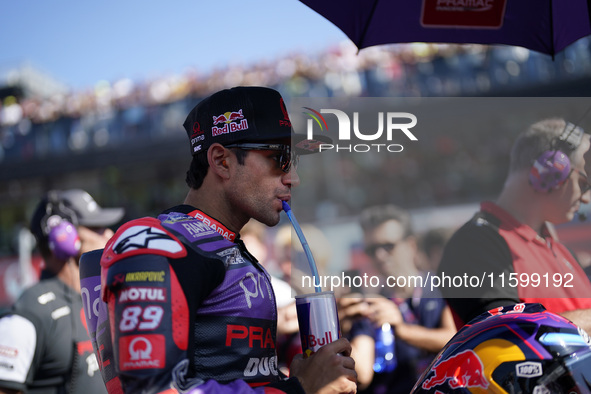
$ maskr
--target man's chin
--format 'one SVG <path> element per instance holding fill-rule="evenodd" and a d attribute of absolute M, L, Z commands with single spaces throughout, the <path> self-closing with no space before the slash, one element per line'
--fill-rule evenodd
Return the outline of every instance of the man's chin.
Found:
<path fill-rule="evenodd" d="M 280 221 L 280 214 L 278 211 L 274 218 L 270 216 L 269 217 L 257 219 L 259 221 L 267 226 L 272 227 L 276 226 Z"/>
<path fill-rule="evenodd" d="M 559 225 L 562 224 L 567 223 L 573 220 L 577 212 L 575 210 L 574 212 L 570 212 L 566 214 L 564 218 L 560 220 L 552 221 L 551 223 L 555 225 Z"/>

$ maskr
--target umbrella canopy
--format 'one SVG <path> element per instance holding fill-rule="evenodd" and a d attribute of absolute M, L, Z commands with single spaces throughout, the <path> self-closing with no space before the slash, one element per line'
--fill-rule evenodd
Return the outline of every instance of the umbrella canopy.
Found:
<path fill-rule="evenodd" d="M 381 44 L 418 42 L 449 43 L 504 44 L 520 46 L 553 56 L 578 39 L 591 34 L 590 5 L 587 0 L 299 0 L 303 3 L 330 21 L 343 31 L 355 44 L 359 49 Z"/>

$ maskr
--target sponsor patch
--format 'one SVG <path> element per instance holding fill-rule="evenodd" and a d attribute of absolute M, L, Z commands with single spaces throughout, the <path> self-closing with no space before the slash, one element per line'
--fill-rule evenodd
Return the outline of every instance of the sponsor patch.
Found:
<path fill-rule="evenodd" d="M 164 282 L 166 278 L 166 271 L 140 271 L 138 272 L 130 272 L 125 274 L 125 283 L 132 282 Z"/>
<path fill-rule="evenodd" d="M 203 135 L 204 133 L 202 130 L 200 125 L 199 122 L 195 122 L 192 129 L 193 131 L 191 138 L 193 138 L 200 135 Z"/>
<path fill-rule="evenodd" d="M 146 369 L 155 369 L 164 368 L 166 364 L 165 351 L 165 339 L 163 335 L 155 334 L 139 335 L 121 337 L 119 341 L 120 355 L 120 369 L 123 371 Z"/>
<path fill-rule="evenodd" d="M 127 302 L 143 301 L 162 302 L 166 302 L 166 288 L 134 287 L 130 287 L 122 290 L 119 294 L 118 298 L 118 302 L 124 303 Z"/>
<path fill-rule="evenodd" d="M 284 119 L 279 121 L 280 126 L 287 127 L 292 127 L 292 126 L 284 100 L 281 97 L 280 102 L 280 106 Z"/>
<path fill-rule="evenodd" d="M 164 220 L 162 221 L 162 225 L 184 236 L 187 240 L 191 241 L 216 234 L 218 234 L 216 230 L 211 228 L 199 220 L 198 220 L 191 216 L 183 215 L 182 217 L 176 216 L 169 216 Z"/>
<path fill-rule="evenodd" d="M 124 253 L 139 249 L 155 249 L 174 254 L 182 251 L 182 246 L 176 241 L 170 238 L 167 233 L 155 227 L 143 226 L 135 226 L 126 230 L 114 243 L 113 248 L 116 254 L 124 254 Z"/>
<path fill-rule="evenodd" d="M 159 220 L 152 218 L 142 218 L 124 224 L 111 239 L 106 246 L 101 259 L 101 266 L 107 268 L 120 259 L 143 254 L 154 254 L 172 258 L 178 258 L 185 257 L 187 253 L 181 242 L 177 240 L 174 236 L 163 228 Z"/>
<path fill-rule="evenodd" d="M 528 378 L 542 376 L 543 373 L 542 364 L 538 362 L 525 362 L 516 364 L 515 369 L 516 367 L 516 375 L 519 377 L 523 377 Z"/>
<path fill-rule="evenodd" d="M 71 314 L 71 310 L 69 306 L 64 306 L 54 310 L 51 312 L 51 316 L 53 320 L 58 320 L 58 319 Z"/>
<path fill-rule="evenodd" d="M 484 375 L 484 368 L 482 362 L 476 353 L 473 350 L 469 349 L 438 362 L 431 370 L 434 374 L 422 384 L 423 389 L 428 390 L 438 386 L 447 385 L 453 389 L 477 387 L 487 389 L 489 384 Z"/>
<path fill-rule="evenodd" d="M 0 346 L 0 356 L 9 357 L 9 358 L 13 358 L 17 357 L 18 353 L 18 349 L 1 345 Z"/>
<path fill-rule="evenodd" d="M 213 116 L 212 138 L 214 137 L 225 134 L 241 131 L 248 129 L 248 120 L 244 117 L 242 108 L 236 112 L 232 111 L 226 112 L 222 114 L 217 116 Z"/>
<path fill-rule="evenodd" d="M 243 373 L 245 377 L 253 377 L 258 375 L 267 376 L 271 375 L 278 376 L 277 367 L 277 356 L 272 357 L 250 358 L 245 369 Z"/>
<path fill-rule="evenodd" d="M 239 346 L 243 346 L 247 344 L 249 348 L 275 348 L 275 344 L 273 340 L 273 336 L 270 328 L 266 327 L 238 325 L 228 324 L 226 327 L 226 340 L 225 345 L 228 347 L 236 346 L 237 342 Z"/>
<path fill-rule="evenodd" d="M 223 259 L 224 259 L 224 263 L 226 267 L 233 265 L 243 264 L 247 262 L 246 261 L 241 254 L 238 247 L 233 247 L 224 250 L 216 254 Z"/>
<path fill-rule="evenodd" d="M 203 222 L 207 226 L 216 231 L 226 239 L 230 241 L 234 241 L 236 234 L 227 229 L 225 226 L 216 220 L 204 214 L 198 210 L 194 210 L 190 215 Z"/>
<path fill-rule="evenodd" d="M 45 305 L 50 302 L 56 299 L 56 297 L 54 293 L 53 292 L 49 292 L 41 295 L 37 298 L 38 303 L 42 305 Z"/>

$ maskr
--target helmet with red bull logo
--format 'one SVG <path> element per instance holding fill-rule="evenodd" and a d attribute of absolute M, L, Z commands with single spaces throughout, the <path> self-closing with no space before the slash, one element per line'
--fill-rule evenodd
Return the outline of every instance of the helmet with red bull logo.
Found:
<path fill-rule="evenodd" d="M 591 393 L 591 341 L 586 332 L 568 320 L 556 314 L 548 312 L 540 303 L 521 303 L 493 309 L 477 317 L 461 328 L 442 350 L 414 386 L 412 393 L 512 393 L 552 394 L 559 393 Z"/>

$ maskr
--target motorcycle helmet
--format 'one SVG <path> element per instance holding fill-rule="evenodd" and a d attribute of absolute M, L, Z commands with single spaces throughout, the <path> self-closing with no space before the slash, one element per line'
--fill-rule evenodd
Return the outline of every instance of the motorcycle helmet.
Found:
<path fill-rule="evenodd" d="M 500 393 L 517 394 L 521 393 L 544 394 L 575 393 L 591 393 L 591 342 L 587 333 L 565 318 L 547 311 L 540 303 L 521 303 L 493 309 L 480 315 L 461 328 L 446 345 L 421 376 L 413 388 L 412 394 L 427 393 Z"/>

